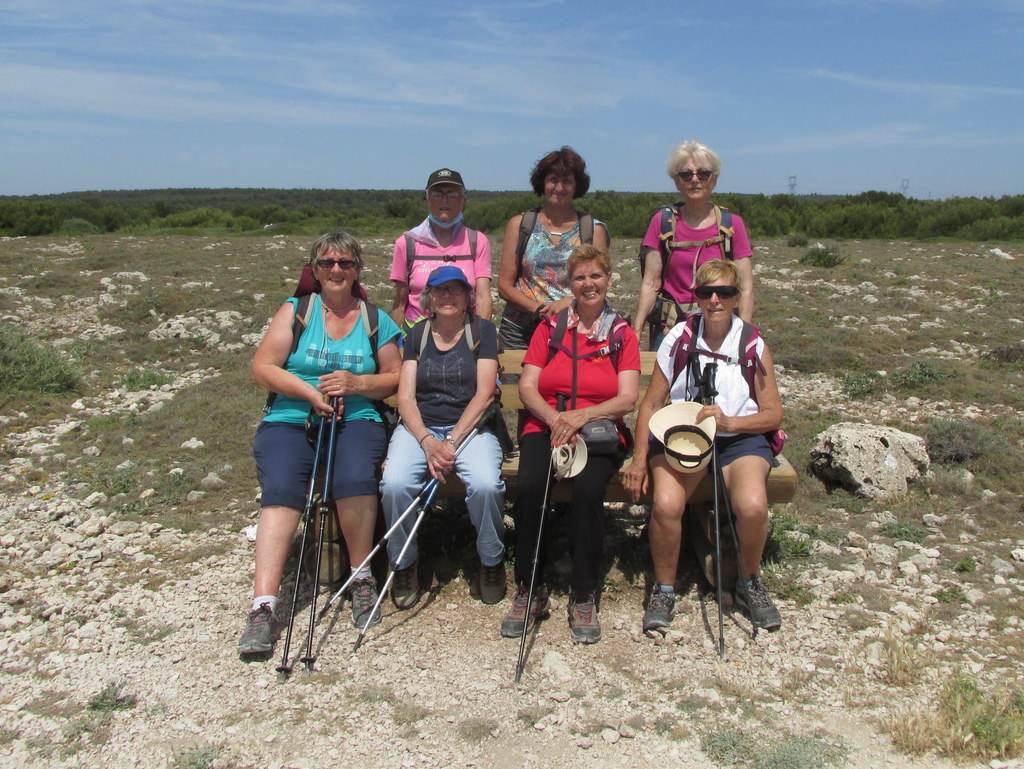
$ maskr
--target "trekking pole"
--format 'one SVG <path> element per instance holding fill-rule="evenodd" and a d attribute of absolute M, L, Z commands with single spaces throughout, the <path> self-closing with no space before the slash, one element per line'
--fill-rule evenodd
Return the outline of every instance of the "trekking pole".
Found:
<path fill-rule="evenodd" d="M 438 483 L 437 479 L 431 478 L 423 487 L 407 508 L 395 521 L 383 535 L 380 540 L 371 551 L 355 569 L 351 571 L 350 575 L 325 605 L 321 613 L 321 618 L 342 595 L 354 579 L 354 575 L 369 564 L 374 556 L 389 539 L 407 517 L 428 497 L 432 497 L 437 489 Z M 464 448 L 479 431 L 479 422 L 462 440 L 457 448 L 455 456 L 458 457 Z"/>
<path fill-rule="evenodd" d="M 312 585 L 312 594 L 305 654 L 299 659 L 304 664 L 307 673 L 311 673 L 316 659 L 313 653 L 313 637 L 316 620 L 316 607 L 319 593 L 321 564 L 327 515 L 337 515 L 333 497 L 333 484 L 337 429 L 338 422 L 337 413 L 338 397 L 332 397 L 330 402 L 333 412 L 331 418 L 325 464 L 323 488 L 320 497 L 320 515 L 316 562 Z"/>
<path fill-rule="evenodd" d="M 360 631 L 353 648 L 353 653 L 357 652 L 370 626 L 394 579 L 395 572 L 393 568 L 388 575 L 383 587 L 378 593 L 377 599 Z M 414 524 L 396 560 L 399 564 L 415 537 L 419 527 L 424 519 L 438 487 L 436 480 L 429 494 L 423 502 Z"/>
<path fill-rule="evenodd" d="M 717 648 L 719 657 L 724 657 L 724 629 L 722 571 L 721 563 L 722 557 L 720 529 L 720 468 L 716 441 L 712 440 L 713 505 L 714 549 L 716 595 L 718 610 L 718 639 Z M 717 394 L 715 387 L 715 380 L 717 369 L 717 362 L 708 362 L 698 383 L 700 401 L 704 405 L 712 405 Z"/>
<path fill-rule="evenodd" d="M 525 662 L 526 639 L 528 634 L 530 613 L 532 605 L 537 570 L 544 529 L 545 515 L 551 483 L 555 452 L 553 448 L 550 453 L 544 493 L 540 513 L 538 532 L 534 552 L 527 598 L 526 608 L 515 673 L 515 684 L 519 683 L 524 672 Z M 561 412 L 565 410 L 567 396 L 559 392 L 556 396 L 556 409 Z"/>
<path fill-rule="evenodd" d="M 292 670 L 288 663 L 290 645 L 297 604 L 302 567 L 302 555 L 305 551 L 314 505 L 316 483 L 323 455 L 324 441 L 327 431 L 326 416 L 321 416 L 318 428 L 314 452 L 314 458 L 303 513 L 303 532 L 300 547 L 300 556 L 296 571 L 291 606 L 281 661 L 276 669 L 281 679 L 286 679 Z"/>

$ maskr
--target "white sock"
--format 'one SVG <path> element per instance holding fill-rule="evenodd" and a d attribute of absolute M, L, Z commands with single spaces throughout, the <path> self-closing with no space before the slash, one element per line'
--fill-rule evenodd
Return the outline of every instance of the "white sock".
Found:
<path fill-rule="evenodd" d="M 277 596 L 267 595 L 262 596 L 258 596 L 253 599 L 252 610 L 257 610 L 264 604 L 269 604 L 272 611 L 275 611 L 278 599 Z"/>
<path fill-rule="evenodd" d="M 674 585 L 665 585 L 659 584 L 658 587 L 659 592 L 664 593 L 670 594 L 674 594 Z"/>
<path fill-rule="evenodd" d="M 352 566 L 351 570 L 354 580 L 359 580 L 364 579 L 368 577 L 372 577 L 372 573 L 370 567 L 366 566 L 361 569 L 358 569 Z"/>

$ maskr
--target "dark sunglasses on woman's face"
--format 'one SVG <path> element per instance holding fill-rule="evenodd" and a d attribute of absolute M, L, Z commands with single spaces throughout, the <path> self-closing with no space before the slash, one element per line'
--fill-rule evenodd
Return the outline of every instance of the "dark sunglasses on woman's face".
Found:
<path fill-rule="evenodd" d="M 728 299 L 736 297 L 740 290 L 738 287 L 726 285 L 727 286 L 699 286 L 694 289 L 695 295 L 700 299 L 710 299 L 713 294 L 717 294 L 720 299 Z"/>
<path fill-rule="evenodd" d="M 688 169 L 677 172 L 676 176 L 684 181 L 688 181 L 692 180 L 695 174 L 700 181 L 707 181 L 713 175 L 713 171 L 705 169 L 700 169 L 696 171 L 689 169 Z"/>
<path fill-rule="evenodd" d="M 330 270 L 336 265 L 337 266 L 344 270 L 352 269 L 357 266 L 357 261 L 350 259 L 341 259 L 319 258 L 316 263 L 319 268 Z"/>

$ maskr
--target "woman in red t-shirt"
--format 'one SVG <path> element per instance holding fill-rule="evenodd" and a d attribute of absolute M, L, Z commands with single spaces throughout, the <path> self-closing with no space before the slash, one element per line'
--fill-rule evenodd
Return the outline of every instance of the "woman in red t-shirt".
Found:
<path fill-rule="evenodd" d="M 626 431 L 621 419 L 635 407 L 639 389 L 640 359 L 638 338 L 621 317 L 610 308 L 605 300 L 611 281 L 611 265 L 607 251 L 590 245 L 577 245 L 566 263 L 573 303 L 568 307 L 563 339 L 551 340 L 560 323 L 557 315 L 538 326 L 525 356 L 519 386 L 521 399 L 529 411 L 520 440 L 520 458 L 516 526 L 516 595 L 500 629 L 504 637 L 520 637 L 525 626 L 547 613 L 549 602 L 543 579 L 545 546 L 541 542 L 533 597 L 528 596 L 533 557 L 540 532 L 541 511 L 551 470 L 551 449 L 575 440 L 584 425 L 600 418 L 617 422 L 621 437 Z M 573 479 L 573 493 L 569 511 L 570 553 L 573 560 L 569 620 L 574 641 L 593 644 L 601 638 L 594 597 L 601 580 L 603 496 L 609 479 L 622 463 L 627 445 L 622 441 L 620 450 L 607 453 L 588 452 L 587 466 Z M 557 409 L 558 395 L 565 395 L 570 408 L 562 412 Z"/>

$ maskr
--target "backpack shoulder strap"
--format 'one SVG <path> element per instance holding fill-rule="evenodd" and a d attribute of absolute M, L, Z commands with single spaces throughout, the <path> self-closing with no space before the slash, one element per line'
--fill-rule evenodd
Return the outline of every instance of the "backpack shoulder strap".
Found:
<path fill-rule="evenodd" d="M 753 400 L 757 402 L 755 382 L 756 374 L 759 370 L 762 375 L 766 375 L 766 370 L 757 352 L 757 344 L 761 336 L 759 329 L 744 320 L 739 342 L 738 357 Z"/>
<path fill-rule="evenodd" d="M 379 309 L 375 305 L 360 299 L 360 314 L 364 330 L 370 342 L 371 349 L 375 370 L 379 370 L 380 366 L 378 357 L 379 345 Z"/>
<path fill-rule="evenodd" d="M 624 346 L 625 334 L 625 330 L 632 325 L 621 314 L 617 313 L 610 334 L 610 350 L 609 354 L 614 368 L 618 371 L 621 352 Z"/>
<path fill-rule="evenodd" d="M 691 353 L 694 348 L 694 341 L 697 335 L 698 325 L 701 319 L 701 315 L 691 315 L 686 319 L 683 331 L 674 343 L 670 354 L 673 368 L 672 379 L 669 384 L 670 388 L 678 379 L 687 366 Z"/>
<path fill-rule="evenodd" d="M 416 240 L 410 235 L 405 233 L 406 255 L 407 264 L 406 273 L 406 284 L 411 285 L 411 275 L 412 269 L 416 256 L 415 252 L 416 246 Z"/>
<path fill-rule="evenodd" d="M 595 227 L 594 217 L 589 213 L 578 213 L 579 224 L 580 230 L 579 234 L 581 243 L 588 244 L 592 244 L 593 242 Z"/>
<path fill-rule="evenodd" d="M 410 331 L 406 343 L 410 345 L 415 352 L 417 362 L 420 360 L 430 338 L 431 322 L 429 317 L 425 317 L 413 325 Z"/>
<path fill-rule="evenodd" d="M 519 235 L 515 251 L 517 267 L 516 273 L 517 282 L 522 272 L 522 260 L 525 253 L 527 243 L 536 223 L 540 211 L 540 207 L 522 213 L 519 231 Z"/>
<path fill-rule="evenodd" d="M 467 312 L 465 316 L 464 331 L 465 338 L 468 346 L 476 359 L 478 357 L 481 338 L 481 328 L 480 319 L 473 313 Z"/>
<path fill-rule="evenodd" d="M 571 358 L 573 353 L 564 346 L 564 338 L 567 328 L 568 322 L 569 308 L 565 306 L 553 319 L 549 318 L 547 322 L 554 327 L 549 336 L 548 345 L 549 350 L 548 363 L 552 360 L 559 350 L 565 351 Z"/>
<path fill-rule="evenodd" d="M 308 326 L 314 310 L 313 293 L 308 293 L 297 296 L 295 314 L 292 324 L 292 339 L 288 358 L 296 352 L 301 335 Z M 277 392 L 269 391 L 263 411 L 269 415 L 277 396 Z"/>
<path fill-rule="evenodd" d="M 715 205 L 714 210 L 716 218 L 716 222 L 721 239 L 721 245 L 723 258 L 730 260 L 734 260 L 732 239 L 735 232 L 732 223 L 732 213 L 730 209 Z"/>

